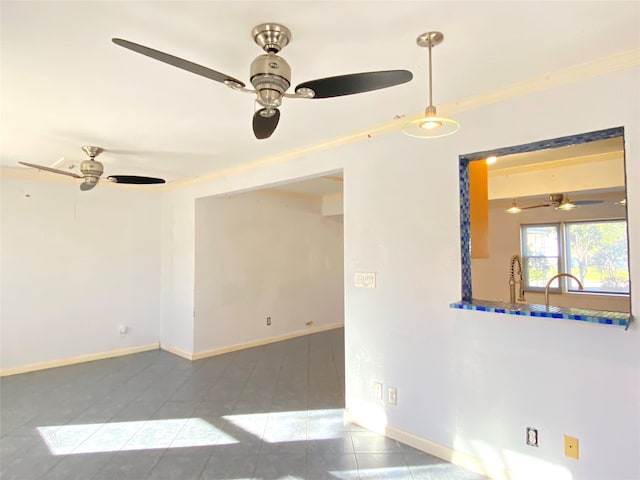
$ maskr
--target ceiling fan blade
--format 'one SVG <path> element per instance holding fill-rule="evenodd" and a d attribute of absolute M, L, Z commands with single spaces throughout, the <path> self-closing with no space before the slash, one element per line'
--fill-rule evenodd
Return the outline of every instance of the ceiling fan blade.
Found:
<path fill-rule="evenodd" d="M 67 171 L 57 169 L 40 165 L 19 161 L 18 163 L 26 166 L 53 173 L 69 176 L 75 178 L 80 178 L 78 179 L 84 178 L 83 176 Z"/>
<path fill-rule="evenodd" d="M 575 205 L 589 205 L 602 203 L 605 201 L 601 200 L 571 200 L 571 204 L 572 203 Z"/>
<path fill-rule="evenodd" d="M 351 74 L 312 80 L 298 85 L 295 90 L 297 91 L 302 88 L 309 88 L 315 92 L 314 98 L 327 98 L 361 93 L 389 87 L 408 82 L 413 78 L 412 73 L 406 70 L 393 70 L 389 71 L 382 71 Z"/>
<path fill-rule="evenodd" d="M 280 111 L 277 109 L 272 109 L 273 115 L 266 117 L 261 114 L 267 111 L 266 107 L 254 112 L 253 119 L 253 130 L 254 134 L 257 139 L 265 139 L 270 137 L 276 128 L 278 124 L 280 116 Z"/>
<path fill-rule="evenodd" d="M 537 208 L 554 206 L 554 204 L 552 203 L 547 203 L 545 204 L 541 204 L 529 206 L 525 206 L 519 208 L 522 210 L 524 210 Z"/>
<path fill-rule="evenodd" d="M 161 184 L 166 183 L 164 179 L 159 178 L 139 176 L 123 175 L 111 175 L 107 177 L 108 180 L 116 183 L 127 184 Z"/>
<path fill-rule="evenodd" d="M 244 88 L 244 83 L 230 76 L 175 56 L 132 42 L 118 38 L 111 39 L 115 44 L 162 62 L 182 69 L 201 76 L 223 83 L 226 81 L 230 81 Z"/>

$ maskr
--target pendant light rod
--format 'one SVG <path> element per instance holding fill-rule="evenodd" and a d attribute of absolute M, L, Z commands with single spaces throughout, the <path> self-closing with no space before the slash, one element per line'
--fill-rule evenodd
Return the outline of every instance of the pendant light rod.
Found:
<path fill-rule="evenodd" d="M 432 43 L 429 39 L 428 54 L 428 77 L 429 89 L 428 87 L 429 93 L 429 106 L 433 106 L 432 95 L 432 83 L 433 85 L 432 76 Z"/>
<path fill-rule="evenodd" d="M 432 49 L 443 41 L 444 36 L 441 32 L 429 31 L 418 36 L 416 42 L 418 46 L 428 48 L 428 88 L 429 104 L 425 111 L 424 117 L 412 120 L 403 126 L 403 133 L 416 138 L 437 138 L 449 135 L 455 133 L 460 127 L 459 123 L 455 120 L 443 117 L 437 115 L 436 107 L 433 104 L 432 54 Z"/>
<path fill-rule="evenodd" d="M 416 41 L 417 45 L 419 46 L 428 48 L 428 83 L 429 103 L 429 107 L 433 107 L 432 92 L 433 88 L 432 87 L 433 83 L 432 78 L 432 48 L 442 43 L 444 37 L 441 32 L 430 31 L 432 32 L 427 32 L 419 36 Z"/>

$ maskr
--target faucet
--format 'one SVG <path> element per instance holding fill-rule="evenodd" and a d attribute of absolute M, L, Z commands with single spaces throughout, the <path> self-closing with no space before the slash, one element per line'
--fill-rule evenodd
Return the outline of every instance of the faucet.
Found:
<path fill-rule="evenodd" d="M 525 294 L 523 286 L 523 277 L 522 264 L 520 255 L 515 255 L 511 256 L 510 265 L 510 275 L 509 279 L 510 297 L 510 303 L 516 303 L 516 283 L 519 284 L 518 296 L 517 300 L 521 302 L 525 302 Z M 515 275 L 515 269 L 516 265 L 518 268 L 518 279 L 516 282 Z"/>
<path fill-rule="evenodd" d="M 578 284 L 580 290 L 583 290 L 583 286 L 578 278 L 571 274 L 567 273 L 558 273 L 550 278 L 547 283 L 545 287 L 545 304 L 547 311 L 549 307 L 549 289 L 550 285 L 556 278 L 564 276 L 569 277 L 575 280 Z"/>

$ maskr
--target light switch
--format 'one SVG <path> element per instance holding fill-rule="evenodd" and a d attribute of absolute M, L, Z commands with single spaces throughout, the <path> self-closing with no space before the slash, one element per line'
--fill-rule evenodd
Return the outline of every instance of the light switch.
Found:
<path fill-rule="evenodd" d="M 376 273 L 372 272 L 356 272 L 354 276 L 354 283 L 355 287 L 364 288 L 376 288 Z"/>

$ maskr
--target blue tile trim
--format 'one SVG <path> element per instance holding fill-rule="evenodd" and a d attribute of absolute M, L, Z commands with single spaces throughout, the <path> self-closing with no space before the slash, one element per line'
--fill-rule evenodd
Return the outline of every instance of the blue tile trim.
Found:
<path fill-rule="evenodd" d="M 461 302 L 451 305 L 452 307 L 479 310 L 479 308 L 459 307 L 453 305 L 477 303 L 472 296 L 470 239 L 469 170 L 468 166 L 470 161 L 482 159 L 492 155 L 501 156 L 584 143 L 611 138 L 619 137 L 624 135 L 624 127 L 615 127 L 613 128 L 534 142 L 526 144 L 467 154 L 459 156 L 460 225 L 461 265 Z M 606 316 L 599 315 L 597 310 L 595 315 L 567 314 L 563 313 L 559 316 L 545 315 L 529 315 L 556 318 L 561 318 L 599 323 L 618 325 L 626 325 L 632 317 L 628 314 L 622 319 L 607 321 Z M 527 314 L 522 310 L 513 310 L 498 311 L 494 309 L 489 311 L 518 315 L 527 315 L 540 310 L 533 310 Z M 594 318 L 600 319 L 595 322 Z"/>
<path fill-rule="evenodd" d="M 550 306 L 548 311 L 545 305 L 533 304 L 515 304 L 498 302 L 483 300 L 476 300 L 468 301 L 460 300 L 462 301 L 449 304 L 450 308 L 514 315 L 545 318 L 571 320 L 608 325 L 622 326 L 627 327 L 633 319 L 632 315 L 628 313 L 557 307 L 558 306 Z"/>
<path fill-rule="evenodd" d="M 460 203 L 460 228 L 461 250 L 461 259 L 462 299 L 468 301 L 472 299 L 471 264 L 470 241 L 469 182 L 469 176 L 468 161 L 461 159 L 459 165 Z"/>
<path fill-rule="evenodd" d="M 624 127 L 616 127 L 608 129 L 561 137 L 549 140 L 545 140 L 514 146 L 506 147 L 463 155 L 460 156 L 460 160 L 469 161 L 482 159 L 492 155 L 499 156 L 529 152 L 538 150 L 554 148 L 591 142 L 605 139 L 623 136 L 624 132 Z"/>

